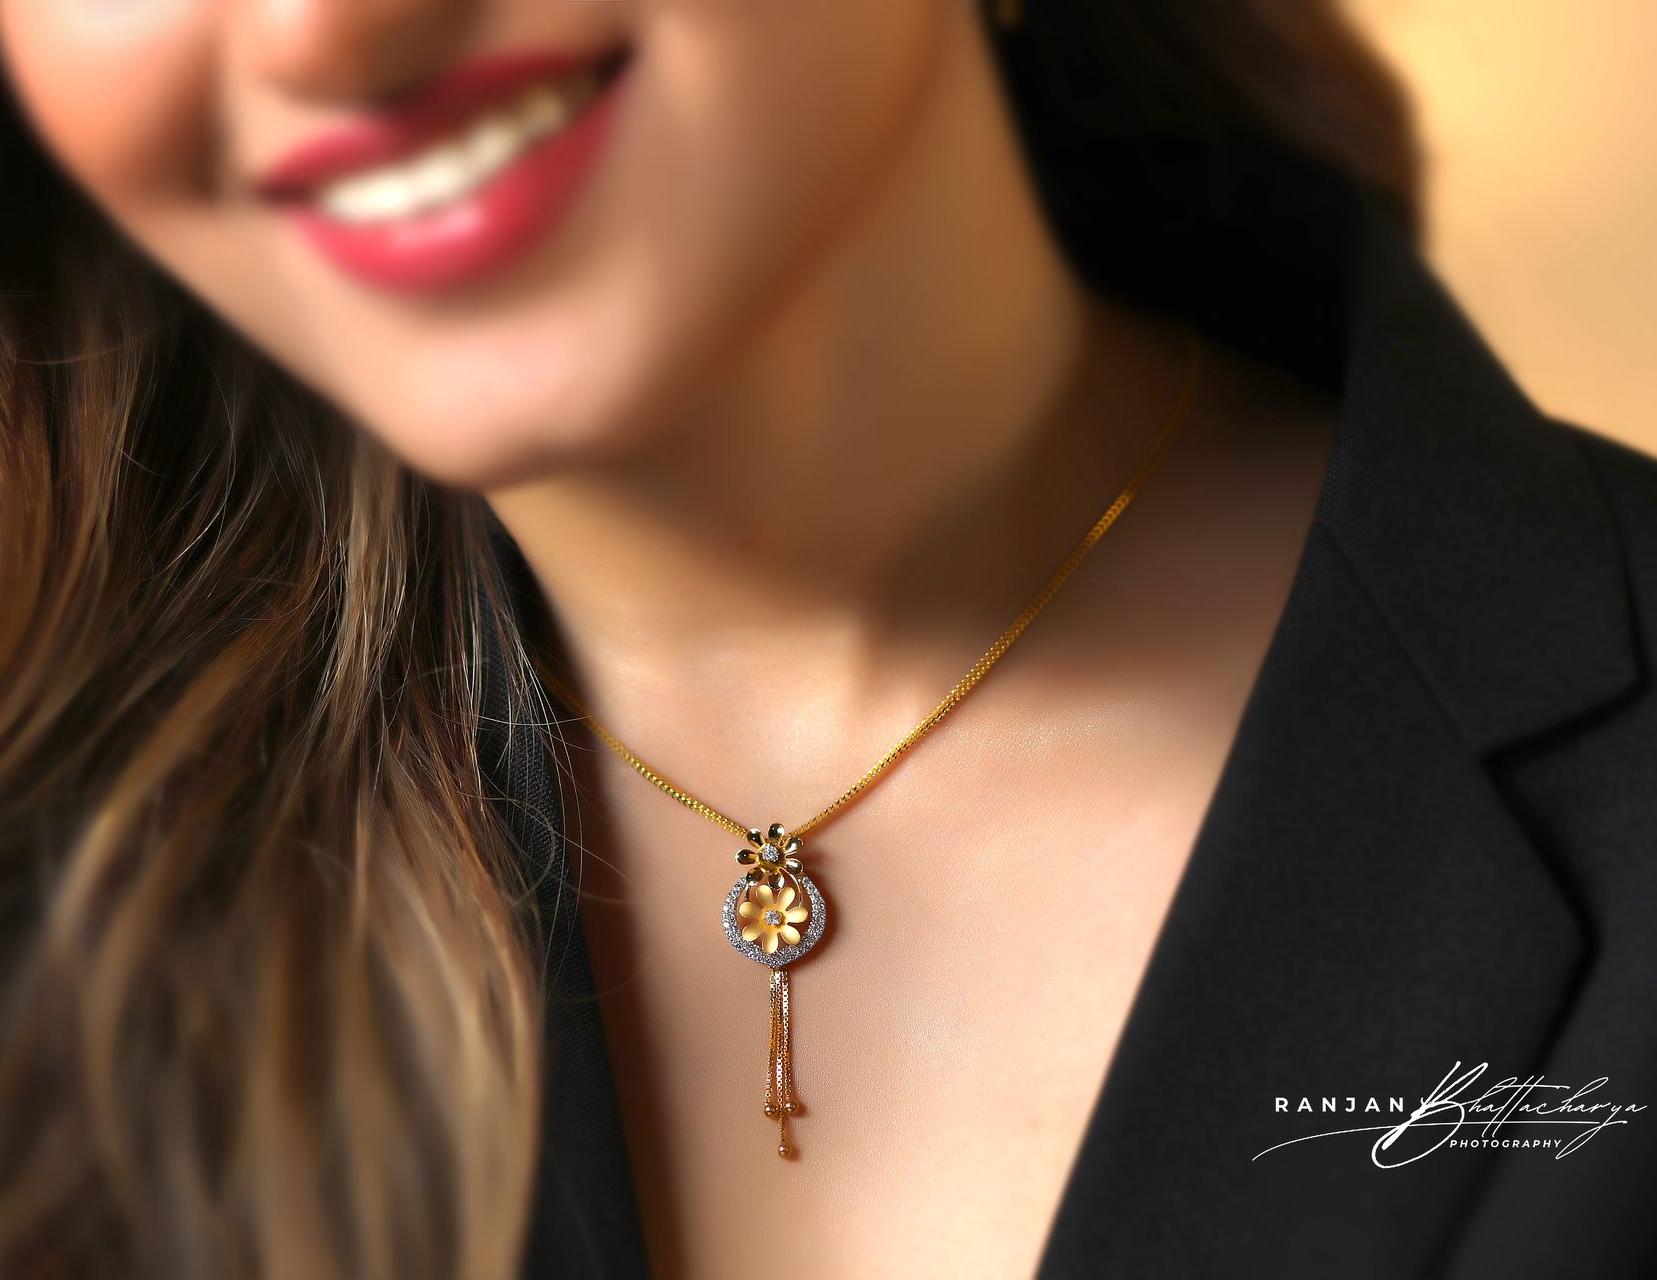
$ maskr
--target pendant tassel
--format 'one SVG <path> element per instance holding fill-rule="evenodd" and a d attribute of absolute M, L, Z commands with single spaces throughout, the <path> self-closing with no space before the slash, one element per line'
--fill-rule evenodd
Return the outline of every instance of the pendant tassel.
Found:
<path fill-rule="evenodd" d="M 785 1158 L 792 1154 L 792 1148 L 788 1140 L 787 1117 L 798 1112 L 799 1104 L 795 1091 L 792 1061 L 792 1041 L 789 976 L 786 969 L 772 970 L 770 985 L 770 1017 L 769 1052 L 764 1111 L 767 1116 L 777 1119 L 779 1127 L 778 1155 Z"/>

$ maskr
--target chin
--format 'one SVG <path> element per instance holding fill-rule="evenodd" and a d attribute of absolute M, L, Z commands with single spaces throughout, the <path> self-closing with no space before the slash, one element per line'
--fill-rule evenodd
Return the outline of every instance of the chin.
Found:
<path fill-rule="evenodd" d="M 660 417 L 640 394 L 615 394 L 596 365 L 575 366 L 569 379 L 556 378 L 547 362 L 522 364 L 517 377 L 507 368 L 500 376 L 484 379 L 447 376 L 440 372 L 395 383 L 396 397 L 369 392 L 351 415 L 409 467 L 440 486 L 483 492 L 526 484 L 568 468 L 622 457 L 644 445 L 659 429 Z M 637 389 L 647 380 L 630 382 Z"/>

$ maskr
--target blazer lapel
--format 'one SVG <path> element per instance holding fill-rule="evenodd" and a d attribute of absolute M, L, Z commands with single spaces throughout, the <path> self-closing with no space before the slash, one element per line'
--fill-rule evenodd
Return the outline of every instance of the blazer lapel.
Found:
<path fill-rule="evenodd" d="M 1569 1008 L 1588 953 L 1584 927 L 1490 776 L 1490 753 L 1554 728 L 1624 692 L 1638 676 L 1616 543 L 1589 472 L 1564 433 L 1543 426 L 1391 224 L 1371 205 L 1355 240 L 1342 416 L 1327 478 L 1289 600 L 1121 1040 L 1048 1242 L 1042 1275 L 1431 1275 L 1445 1265 L 1494 1152 L 1444 1149 L 1400 1168 L 1380 1169 L 1370 1158 L 1377 1131 L 1278 1145 L 1304 1135 L 1397 1124 L 1391 1098 L 1412 1110 L 1455 1065 L 1491 1064 L 1487 1083 L 1536 1070 Z M 1400 1139 L 1399 1153 L 1431 1144 L 1420 1129 Z"/>

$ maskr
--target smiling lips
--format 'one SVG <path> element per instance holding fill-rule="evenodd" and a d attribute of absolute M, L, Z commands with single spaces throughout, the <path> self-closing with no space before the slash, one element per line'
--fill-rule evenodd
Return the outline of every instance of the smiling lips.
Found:
<path fill-rule="evenodd" d="M 258 183 L 260 195 L 289 209 L 305 238 L 342 271 L 371 285 L 402 291 L 435 290 L 464 284 L 493 273 L 523 256 L 561 221 L 600 159 L 625 71 L 618 58 L 574 60 L 549 54 L 482 59 L 459 68 L 407 101 L 309 141 L 271 168 Z"/>

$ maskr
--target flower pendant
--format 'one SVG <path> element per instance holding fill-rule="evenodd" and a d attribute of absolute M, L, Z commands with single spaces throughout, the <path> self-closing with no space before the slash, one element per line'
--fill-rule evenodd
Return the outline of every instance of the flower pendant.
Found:
<path fill-rule="evenodd" d="M 803 870 L 800 837 L 790 837 L 781 824 L 773 824 L 762 834 L 757 828 L 747 832 L 749 847 L 738 851 L 736 859 L 746 870 L 727 895 L 722 919 L 726 936 L 738 953 L 771 969 L 770 988 L 771 1017 L 764 1105 L 764 1115 L 779 1121 L 778 1155 L 786 1157 L 793 1153 L 787 1134 L 787 1117 L 800 1111 L 793 1080 L 791 1010 L 788 965 L 804 956 L 820 939 L 826 925 L 826 908 L 820 892 Z"/>

